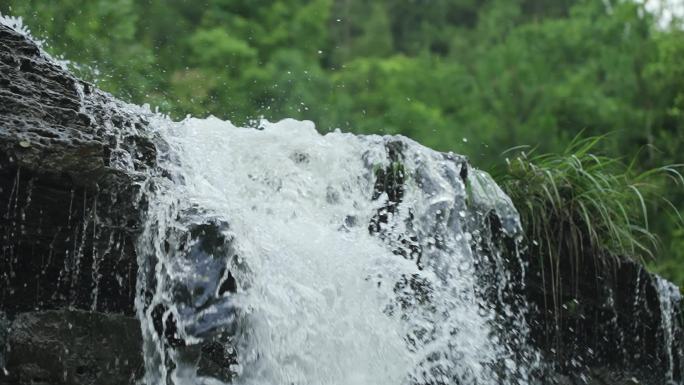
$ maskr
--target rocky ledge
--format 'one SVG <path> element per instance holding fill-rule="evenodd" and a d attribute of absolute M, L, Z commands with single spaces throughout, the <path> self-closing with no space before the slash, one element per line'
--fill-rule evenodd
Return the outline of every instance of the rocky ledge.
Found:
<path fill-rule="evenodd" d="M 156 151 L 149 134 L 145 132 L 146 116 L 142 109 L 131 107 L 75 77 L 44 54 L 32 40 L 0 23 L 0 348 L 0 383 L 19 384 L 129 384 L 141 371 L 140 327 L 132 317 L 137 269 L 134 242 L 140 222 L 139 181 L 146 170 L 155 165 Z"/>
<path fill-rule="evenodd" d="M 139 221 L 139 211 L 136 205 L 136 179 L 155 162 L 155 147 L 144 130 L 146 123 L 144 115 L 89 84 L 77 79 L 42 53 L 35 43 L 8 27 L 0 24 L 0 208 L 0 237 L 2 241 L 0 259 L 0 308 L 11 315 L 21 311 L 69 307 L 132 314 L 136 271 L 133 240 Z"/>

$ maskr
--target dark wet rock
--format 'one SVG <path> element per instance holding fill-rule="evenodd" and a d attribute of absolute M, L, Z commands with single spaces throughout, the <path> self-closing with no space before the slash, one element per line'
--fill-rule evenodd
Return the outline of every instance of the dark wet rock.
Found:
<path fill-rule="evenodd" d="M 136 130 L 145 126 L 144 117 L 127 112 L 124 104 L 89 84 L 77 79 L 44 55 L 33 42 L 6 26 L 0 24 L 0 139 L 0 149 L 20 167 L 70 175 L 76 185 L 94 185 L 117 167 L 112 163 L 121 162 L 129 163 L 136 169 L 145 169 L 154 159 L 154 145 Z M 127 153 L 116 153 L 119 148 Z"/>
<path fill-rule="evenodd" d="M 496 322 L 507 327 L 515 327 L 511 322 L 517 314 L 523 315 L 530 330 L 531 343 L 542 355 L 542 370 L 539 374 L 542 383 L 620 385 L 624 384 L 667 385 L 684 383 L 684 340 L 682 310 L 682 298 L 677 287 L 649 271 L 640 263 L 629 258 L 586 253 L 578 259 L 563 255 L 557 262 L 540 258 L 535 244 L 524 241 L 510 224 L 511 213 L 506 211 L 507 204 L 497 204 L 497 199 L 481 202 L 474 198 L 482 194 L 472 193 L 469 217 L 473 243 L 471 247 L 481 251 L 480 255 L 494 256 L 497 250 L 506 256 L 506 263 L 502 266 L 499 258 L 485 258 L 479 263 L 476 273 L 482 280 L 490 282 L 503 274 L 509 275 L 503 287 L 492 287 L 481 294 L 491 298 L 501 298 L 509 309 L 495 309 L 500 315 Z M 468 180 L 473 183 L 473 174 L 480 172 L 472 169 Z M 498 197 L 497 193 L 491 192 L 483 196 Z"/>
<path fill-rule="evenodd" d="M 0 373 L 4 373 L 5 368 L 6 364 L 6 358 L 8 346 L 8 340 L 10 323 L 3 311 L 0 311 Z"/>
<path fill-rule="evenodd" d="M 205 342 L 201 347 L 201 357 L 198 364 L 198 375 L 220 379 L 229 383 L 235 375 L 233 366 L 237 364 L 237 358 L 236 353 L 232 347 L 232 341 L 224 341 L 218 339 Z"/>
<path fill-rule="evenodd" d="M 560 262 L 561 274 L 552 279 L 548 264 L 544 265 L 538 260 L 531 259 L 527 279 L 526 298 L 533 310 L 528 317 L 532 332 L 533 341 L 547 357 L 556 372 L 563 374 L 579 383 L 584 379 L 592 379 L 597 384 L 645 384 L 649 385 L 680 384 L 684 381 L 682 370 L 684 366 L 684 336 L 682 332 L 681 297 L 677 287 L 649 272 L 640 264 L 626 258 L 606 259 L 598 264 L 594 256 L 585 255 L 581 261 L 564 260 Z M 604 377 L 616 380 L 603 381 Z"/>
<path fill-rule="evenodd" d="M 143 375 L 142 342 L 141 331 L 137 319 L 120 315 L 99 313 L 76 310 L 49 311 L 29 312 L 18 315 L 12 322 L 9 337 L 10 348 L 7 359 L 7 376 L 0 377 L 0 383 L 13 384 L 52 385 L 92 384 L 131 385 Z"/>
<path fill-rule="evenodd" d="M 20 313 L 11 323 L 0 320 L 0 343 L 3 338 L 3 330 L 7 339 L 6 366 L 0 365 L 0 385 L 120 385 L 132 385 L 144 375 L 141 328 L 137 318 L 116 314 L 63 309 Z M 197 365 L 199 374 L 230 381 L 233 375 L 231 365 L 236 364 L 235 355 L 224 335 L 178 351 Z"/>
<path fill-rule="evenodd" d="M 628 371 L 621 373 L 615 373 L 606 371 L 601 369 L 587 371 L 581 378 L 575 376 L 571 377 L 562 375 L 557 375 L 549 380 L 548 384 L 551 385 L 642 385 L 645 383 L 639 381 L 636 377 L 630 375 Z"/>
<path fill-rule="evenodd" d="M 557 261 L 550 261 L 539 258 L 535 244 L 522 241 L 506 223 L 510 213 L 505 212 L 506 205 L 498 205 L 493 201 L 486 204 L 471 202 L 471 211 L 468 216 L 471 220 L 472 248 L 482 251 L 481 255 L 493 255 L 498 249 L 507 256 L 505 265 L 496 262 L 497 258 L 485 258 L 479 263 L 476 273 L 483 280 L 490 281 L 503 273 L 509 277 L 504 286 L 482 294 L 490 298 L 499 297 L 508 307 L 508 312 L 495 309 L 500 315 L 497 322 L 505 327 L 515 327 L 510 323 L 518 313 L 522 315 L 530 329 L 531 345 L 542 354 L 542 369 L 539 375 L 542 382 L 551 384 L 594 385 L 671 385 L 684 383 L 684 340 L 681 296 L 677 287 L 649 271 L 640 263 L 626 257 L 586 254 L 575 260 L 568 256 Z"/>
<path fill-rule="evenodd" d="M 148 117 L 89 84 L 78 80 L 43 54 L 35 43 L 5 25 L 0 25 L 0 307 L 10 314 L 22 311 L 70 306 L 78 308 L 132 313 L 136 272 L 137 268 L 133 240 L 140 222 L 136 193 L 143 172 L 155 163 L 156 151 L 149 136 L 143 133 Z"/>
<path fill-rule="evenodd" d="M 138 269 L 134 246 L 145 205 L 138 197 L 140 183 L 155 164 L 157 149 L 163 143 L 145 133 L 149 114 L 136 107 L 126 105 L 91 85 L 77 79 L 44 55 L 32 41 L 0 24 L 0 309 L 5 311 L 0 318 L 0 347 L 8 346 L 7 367 L 9 375 L 0 378 L 0 384 L 131 384 L 143 373 L 140 323 L 132 316 Z M 188 346 L 174 332 L 174 320 L 170 317 L 166 323 L 157 325 L 167 344 L 196 362 L 200 374 L 230 380 L 230 365 L 235 364 L 235 352 L 219 341 L 229 336 L 215 333 L 202 344 Z M 177 233 L 177 244 L 170 245 L 189 258 L 216 264 L 234 256 L 227 251 L 218 253 L 228 242 L 215 223 L 199 223 L 188 233 Z M 179 285 L 179 295 L 185 295 L 188 306 L 203 306 L 216 291 L 218 296 L 237 290 L 231 272 L 220 270 L 213 288 Z M 209 331 L 197 330 L 206 336 Z M 13 319 L 11 330 L 8 319 Z"/>
<path fill-rule="evenodd" d="M 146 277 L 143 306 L 145 313 L 151 308 L 150 315 L 157 345 L 153 354 L 163 355 L 164 362 L 174 363 L 168 366 L 171 371 L 175 370 L 175 363 L 182 363 L 196 367 L 198 376 L 209 377 L 229 383 L 235 374 L 233 365 L 237 363 L 237 353 L 233 348 L 237 317 L 237 311 L 231 297 L 237 290 L 237 282 L 233 275 L 245 269 L 237 260 L 237 252 L 234 247 L 228 224 L 223 221 L 215 219 L 202 210 L 193 208 L 181 211 L 182 226 L 170 228 L 165 238 L 166 251 L 170 259 L 179 262 L 169 267 L 164 286 L 159 287 L 154 263 L 144 266 Z M 169 298 L 162 293 L 173 293 L 173 298 Z M 179 325 L 183 325 L 183 331 L 179 331 Z M 191 265 L 192 273 L 186 272 Z M 184 336 L 191 337 L 189 342 Z"/>
<path fill-rule="evenodd" d="M 464 267 L 464 274 L 473 272 L 481 282 L 479 294 L 495 304 L 496 323 L 506 330 L 519 327 L 521 320 L 530 327 L 531 346 L 541 353 L 539 372 L 531 374 L 538 383 L 565 385 L 671 385 L 684 383 L 684 340 L 681 297 L 677 287 L 648 271 L 639 263 L 628 258 L 586 254 L 579 259 L 562 258 L 550 269 L 551 263 L 540 259 L 534 245 L 526 243 L 511 202 L 486 173 L 469 167 L 466 159 L 445 154 L 446 158 L 460 165 L 460 176 L 466 187 L 467 231 L 472 236 L 470 248 L 479 258 L 474 266 Z M 387 149 L 391 163 L 388 167 L 375 169 L 373 199 L 383 196 L 389 200 L 370 221 L 369 232 L 385 239 L 383 233 L 389 215 L 397 211 L 403 200 L 405 176 L 408 172 L 423 189 L 429 189 L 430 181 L 421 177 L 420 170 L 404 170 L 401 146 L 394 144 Z M 397 285 L 401 292 L 412 295 L 403 302 L 430 301 L 420 283 L 412 277 Z M 405 234 L 388 233 L 398 240 L 410 239 L 413 218 L 409 216 Z M 411 248 L 395 240 L 398 245 L 396 254 L 407 257 Z M 434 232 L 435 246 L 439 247 L 438 232 Z M 500 339 L 511 338 L 510 334 L 502 333 Z M 449 221 L 450 215 L 446 215 L 441 221 Z M 520 361 L 526 362 L 520 350 Z"/>

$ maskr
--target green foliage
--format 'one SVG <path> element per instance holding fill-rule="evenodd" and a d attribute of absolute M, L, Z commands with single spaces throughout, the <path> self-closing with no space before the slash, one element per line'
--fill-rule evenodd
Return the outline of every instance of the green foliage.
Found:
<path fill-rule="evenodd" d="M 146 78 L 145 69 L 155 60 L 151 51 L 137 40 L 136 35 L 138 19 L 133 0 L 97 0 L 93 1 L 66 0 L 58 2 L 30 1 L 9 2 L 13 13 L 19 15 L 31 15 L 27 20 L 33 32 L 39 36 L 59 37 L 49 41 L 50 48 L 57 55 L 75 61 L 87 68 L 75 67 L 80 75 L 93 80 L 97 79 L 103 88 L 128 97 L 141 98 L 151 82 Z M 5 12 L 4 6 L 0 6 L 0 12 Z"/>
<path fill-rule="evenodd" d="M 634 163 L 628 165 L 615 158 L 593 154 L 602 137 L 592 137 L 584 139 L 575 138 L 562 154 L 538 154 L 521 152 L 507 163 L 507 171 L 498 177 L 499 184 L 511 198 L 519 211 L 528 239 L 533 242 L 535 251 L 552 266 L 556 266 L 560 258 L 581 259 L 585 254 L 606 258 L 624 256 L 643 259 L 647 257 L 654 257 L 658 243 L 657 236 L 650 230 L 647 203 L 666 198 L 661 195 L 664 177 L 669 177 L 679 185 L 684 185 L 684 179 L 675 166 L 667 166 L 644 171 L 637 170 Z M 671 214 L 678 215 L 676 208 Z"/>
<path fill-rule="evenodd" d="M 574 191 L 600 191 L 593 185 L 571 166 L 565 149 L 581 129 L 590 135 L 615 134 L 595 144 L 595 150 L 614 158 L 635 155 L 636 159 L 627 176 L 619 164 L 602 159 L 599 166 L 584 158 L 580 170 L 591 175 L 596 170 L 611 183 L 618 183 L 611 194 L 622 194 L 640 173 L 663 164 L 684 163 L 684 31 L 681 24 L 662 29 L 642 5 L 630 0 L 377 0 L 208 0 L 200 3 L 189 0 L 2 0 L 0 12 L 22 16 L 36 36 L 46 39 L 50 52 L 74 61 L 79 75 L 96 82 L 102 88 L 135 103 L 149 103 L 174 117 L 214 115 L 241 124 L 260 116 L 273 120 L 289 117 L 314 120 L 322 132 L 337 128 L 360 133 L 403 134 L 440 150 L 464 153 L 483 169 L 499 163 L 503 150 L 525 143 L 540 152 L 565 154 L 556 159 L 521 159 L 530 169 L 559 166 L 551 180 L 582 183 Z M 661 235 L 663 245 L 655 268 L 684 285 L 684 253 L 681 224 L 670 215 L 650 215 L 649 230 Z M 611 251 L 645 255 L 653 241 L 642 233 L 631 242 L 615 244 L 610 225 L 640 224 L 635 216 L 619 217 L 611 204 L 593 214 L 611 219 L 589 232 L 610 236 L 599 245 Z M 667 198 L 678 211 L 684 209 L 684 192 L 658 183 L 646 189 Z M 648 210 L 655 211 L 670 204 L 644 197 Z M 630 227 L 619 230 L 638 235 Z M 591 202 L 579 200 L 591 211 Z M 583 197 L 599 198 L 587 192 Z"/>

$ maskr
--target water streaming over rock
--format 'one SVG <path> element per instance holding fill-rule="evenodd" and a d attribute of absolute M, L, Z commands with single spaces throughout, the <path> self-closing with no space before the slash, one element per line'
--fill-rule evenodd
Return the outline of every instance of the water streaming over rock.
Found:
<path fill-rule="evenodd" d="M 678 288 L 674 284 L 659 277 L 656 278 L 655 282 L 661 313 L 661 322 L 662 342 L 664 347 L 670 347 L 665 349 L 666 357 L 666 364 L 667 370 L 665 377 L 668 385 L 675 384 L 675 367 L 680 367 L 682 363 L 676 362 L 677 358 L 682 356 L 681 351 L 675 353 L 672 349 L 675 339 L 675 335 L 677 332 L 677 327 L 673 317 L 677 314 L 674 310 L 681 301 L 681 295 Z"/>
<path fill-rule="evenodd" d="M 403 137 L 358 136 L 337 132 L 320 135 L 310 122 L 286 120 L 277 123 L 261 122 L 258 129 L 237 127 L 214 118 L 190 119 L 175 124 L 161 119 L 156 124 L 168 147 L 161 155 L 163 174 L 148 181 L 149 201 L 147 224 L 138 246 L 140 271 L 137 304 L 145 338 L 147 382 L 196 383 L 212 373 L 221 380 L 244 384 L 468 384 L 528 383 L 536 358 L 528 346 L 524 318 L 514 316 L 525 308 L 504 298 L 503 289 L 512 284 L 508 265 L 521 265 L 516 254 L 496 245 L 483 221 L 496 217 L 499 233 L 515 246 L 519 228 L 517 215 L 509 200 L 485 173 L 470 168 L 463 157 L 436 152 Z M 197 363 L 209 347 L 219 350 L 217 366 L 228 364 L 220 374 Z M 497 277 L 479 277 L 474 267 L 494 262 Z M 503 315 L 509 324 L 500 324 Z"/>
<path fill-rule="evenodd" d="M 402 136 L 359 136 L 335 131 L 322 136 L 309 121 L 256 122 L 256 128 L 241 128 L 215 118 L 172 121 L 142 108 L 120 102 L 68 74 L 63 65 L 4 29 L 7 39 L 21 48 L 12 55 L 30 55 L 31 71 L 56 71 L 65 96 L 57 107 L 70 125 L 47 120 L 51 115 L 21 117 L 9 108 L 0 119 L 13 121 L 0 134 L 8 155 L 0 154 L 0 240 L 0 367 L 4 376 L 16 375 L 5 369 L 6 340 L 34 349 L 45 341 L 41 322 L 71 331 L 57 321 L 70 316 L 83 332 L 104 319 L 121 329 L 108 337 L 117 339 L 131 324 L 98 312 L 131 313 L 132 277 L 136 275 L 135 308 L 142 332 L 145 373 L 141 382 L 148 385 L 387 384 L 539 384 L 602 381 L 617 376 L 639 376 L 647 384 L 681 384 L 683 363 L 680 294 L 675 286 L 630 262 L 615 266 L 617 273 L 584 264 L 593 283 L 578 291 L 552 315 L 544 307 L 544 271 L 531 263 L 535 257 L 525 253 L 518 216 L 511 202 L 487 174 L 471 167 L 463 156 L 436 152 Z M 50 366 L 64 384 L 87 374 L 72 353 L 64 366 Z M 137 375 L 134 353 L 127 353 L 123 363 L 105 366 L 130 383 Z M 76 347 L 86 360 L 108 354 L 92 354 L 79 334 L 56 342 Z M 28 35 L 20 20 L 0 16 L 0 23 Z M 25 81 L 21 68 L 6 66 L 9 82 Z M 66 173 L 98 181 L 94 187 L 63 179 Z M 19 357 L 36 371 L 46 370 L 28 357 Z M 125 353 L 135 349 L 135 334 L 128 336 Z M 547 325 L 558 342 L 546 345 Z M 70 311 L 41 312 L 33 310 L 70 307 Z M 12 328 L 26 333 L 9 337 Z M 27 130 L 16 124 L 27 119 Z M 109 329 L 97 331 L 106 339 Z"/>

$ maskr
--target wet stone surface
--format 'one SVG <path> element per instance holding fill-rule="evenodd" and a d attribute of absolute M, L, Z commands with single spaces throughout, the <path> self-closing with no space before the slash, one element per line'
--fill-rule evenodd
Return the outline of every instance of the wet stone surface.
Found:
<path fill-rule="evenodd" d="M 143 374 L 140 326 L 135 318 L 120 315 L 89 312 L 74 310 L 23 312 L 13 320 L 9 332 L 9 341 L 10 349 L 7 359 L 7 374 L 0 377 L 0 383 L 13 384 L 55 385 L 62 384 L 113 384 L 131 384 Z"/>
<path fill-rule="evenodd" d="M 146 170 L 154 164 L 156 151 L 150 137 L 142 131 L 146 125 L 145 114 L 133 110 L 113 97 L 74 77 L 41 53 L 35 43 L 6 26 L 0 24 L 0 307 L 11 315 L 20 311 L 68 306 L 84 309 L 132 314 L 136 268 L 133 242 L 140 219 L 140 206 L 136 200 L 137 184 Z"/>
<path fill-rule="evenodd" d="M 144 203 L 137 200 L 138 184 L 146 170 L 155 164 L 156 152 L 151 137 L 143 132 L 147 116 L 77 78 L 42 54 L 35 43 L 5 25 L 0 25 L 0 315 L 0 372 L 7 373 L 0 378 L 1 384 L 132 384 L 131 379 L 139 377 L 142 369 L 140 326 L 133 314 L 137 265 L 134 244 Z"/>

